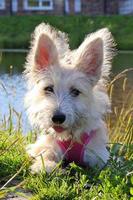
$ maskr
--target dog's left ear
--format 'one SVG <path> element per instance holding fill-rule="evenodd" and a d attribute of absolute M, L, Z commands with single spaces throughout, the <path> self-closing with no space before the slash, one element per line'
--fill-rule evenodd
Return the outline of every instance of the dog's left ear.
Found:
<path fill-rule="evenodd" d="M 103 76 L 107 76 L 111 65 L 111 60 L 113 56 L 113 45 L 114 47 L 113 39 L 110 32 L 109 33 L 108 29 L 104 28 L 88 36 L 76 51 L 77 55 L 76 56 L 76 67 L 78 67 L 80 71 L 82 71 L 87 74 L 87 75 L 90 79 L 92 84 L 95 85 L 98 80 L 100 79 L 101 75 Z"/>
<path fill-rule="evenodd" d="M 101 38 L 97 38 L 95 39 L 91 42 L 90 43 L 85 45 L 86 44 L 81 45 L 79 49 L 81 52 L 79 54 L 79 58 L 78 62 L 79 60 L 78 66 L 85 72 L 89 75 L 95 76 L 99 74 L 101 66 L 103 62 L 103 42 Z"/>

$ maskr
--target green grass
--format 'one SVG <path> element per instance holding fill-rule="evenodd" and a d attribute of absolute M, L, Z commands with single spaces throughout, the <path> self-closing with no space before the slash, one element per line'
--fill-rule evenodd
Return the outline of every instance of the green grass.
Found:
<path fill-rule="evenodd" d="M 49 23 L 60 30 L 65 32 L 69 34 L 71 48 L 74 48 L 78 46 L 81 42 L 85 36 L 87 34 L 97 30 L 104 27 L 108 27 L 114 36 L 117 44 L 118 44 L 118 49 L 125 50 L 133 50 L 133 17 L 131 16 L 99 16 L 95 17 L 83 16 L 43 16 L 33 15 L 31 16 L 10 16 L 0 17 L 0 48 L 28 48 L 29 46 L 30 36 L 34 29 L 39 23 L 44 22 Z"/>
<path fill-rule="evenodd" d="M 110 130 L 110 142 L 109 147 L 111 155 L 108 163 L 101 172 L 98 168 L 90 169 L 84 169 L 78 166 L 73 163 L 63 171 L 60 166 L 49 175 L 44 171 L 38 175 L 32 175 L 30 172 L 29 167 L 32 161 L 28 157 L 25 151 L 26 145 L 35 139 L 36 135 L 33 133 L 29 133 L 27 137 L 23 136 L 21 132 L 20 119 L 19 115 L 10 108 L 10 116 L 8 121 L 3 120 L 0 125 L 0 184 L 1 188 L 0 193 L 0 199 L 3 199 L 8 194 L 12 192 L 31 200 L 90 200 L 120 200 L 118 199 L 127 200 L 132 196 L 133 198 L 133 126 L 132 117 L 133 99 L 133 95 L 131 92 L 128 96 L 128 104 L 126 98 L 121 108 L 120 112 L 116 112 L 117 110 L 114 106 L 113 110 L 113 114 L 116 120 L 112 122 L 109 115 L 107 119 L 107 123 Z M 125 71 L 115 78 L 109 85 L 109 92 L 112 98 L 114 90 L 115 84 L 119 79 L 123 79 L 122 90 L 126 93 L 126 82 L 122 75 L 126 73 Z M 18 116 L 18 127 L 16 131 L 11 120 L 14 114 Z M 31 191 L 32 196 L 28 198 L 26 191 Z"/>
<path fill-rule="evenodd" d="M 19 188 L 23 188 L 23 192 L 22 192 L 18 194 L 23 196 L 23 193 L 27 189 L 32 192 L 32 197 L 29 198 L 32 200 L 39 200 L 43 199 L 54 200 L 61 200 L 67 199 L 71 200 L 73 199 L 77 200 L 81 199 L 86 200 L 95 198 L 100 200 L 121 199 L 125 200 L 129 199 L 130 195 L 131 184 L 131 180 L 133 161 L 133 145 L 129 145 L 115 144 L 111 146 L 111 157 L 109 161 L 107 166 L 101 171 L 97 169 L 88 169 L 86 170 L 79 167 L 72 163 L 65 171 L 65 172 L 61 170 L 57 172 L 56 170 L 50 175 L 46 174 L 44 171 L 38 175 L 34 175 L 30 174 L 28 168 L 30 164 L 29 160 L 25 152 L 24 147 L 26 143 L 26 139 L 22 137 L 21 133 L 16 133 L 13 131 L 9 134 L 8 130 L 5 132 L 0 132 L 3 136 L 0 142 L 0 149 L 1 153 L 0 160 L 0 185 L 3 186 L 8 180 L 13 179 L 17 180 L 17 185 L 13 186 L 11 185 L 12 181 L 7 184 L 4 189 L 0 191 L 0 197 L 1 199 L 5 196 L 10 192 L 13 192 L 17 194 Z"/>

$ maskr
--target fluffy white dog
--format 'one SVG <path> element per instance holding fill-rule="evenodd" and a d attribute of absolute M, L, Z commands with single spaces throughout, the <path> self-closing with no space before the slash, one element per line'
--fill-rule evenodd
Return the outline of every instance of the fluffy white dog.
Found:
<path fill-rule="evenodd" d="M 47 24 L 41 23 L 35 30 L 30 51 L 27 60 L 25 73 L 28 81 L 28 91 L 25 99 L 29 120 L 34 127 L 38 127 L 40 131 L 43 131 L 43 135 L 35 143 L 28 146 L 28 152 L 35 160 L 31 168 L 33 172 L 38 172 L 43 169 L 43 162 L 47 173 L 51 172 L 61 160 L 65 158 L 69 162 L 75 162 L 80 165 L 89 166 L 96 166 L 103 167 L 109 158 L 109 153 L 106 147 L 108 141 L 106 125 L 103 120 L 103 116 L 110 108 L 110 103 L 105 88 L 105 81 L 108 76 L 111 67 L 111 63 L 114 53 L 114 43 L 111 34 L 107 28 L 102 29 L 87 36 L 78 49 L 71 51 L 68 44 L 68 39 L 65 34 L 56 30 Z"/>

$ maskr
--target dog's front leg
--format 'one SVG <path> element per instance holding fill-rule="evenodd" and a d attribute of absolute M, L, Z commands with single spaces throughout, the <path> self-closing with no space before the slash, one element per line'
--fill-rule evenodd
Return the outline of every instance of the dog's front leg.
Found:
<path fill-rule="evenodd" d="M 32 164 L 31 169 L 32 173 L 38 173 L 44 169 L 45 167 L 46 172 L 49 173 L 55 168 L 57 164 L 61 161 L 62 157 L 63 156 L 61 151 L 54 138 L 55 137 L 53 137 L 49 135 L 43 135 L 45 136 L 41 136 L 39 140 L 34 144 L 29 145 L 27 149 L 28 154 L 35 159 L 33 165 Z"/>
<path fill-rule="evenodd" d="M 36 157 L 34 162 L 32 166 L 31 165 L 31 169 L 32 173 L 38 173 L 43 170 L 45 169 L 47 173 L 50 173 L 57 165 L 60 160 L 58 155 L 50 149 L 48 149 L 43 153 L 42 153 L 38 156 Z"/>
<path fill-rule="evenodd" d="M 84 155 L 84 161 L 86 164 L 87 165 L 91 167 L 98 166 L 100 169 L 103 168 L 109 159 L 109 152 L 106 147 L 107 144 L 106 129 L 105 130 L 103 126 L 101 129 L 97 130 L 96 135 L 92 138 L 90 142 L 86 147 Z"/>

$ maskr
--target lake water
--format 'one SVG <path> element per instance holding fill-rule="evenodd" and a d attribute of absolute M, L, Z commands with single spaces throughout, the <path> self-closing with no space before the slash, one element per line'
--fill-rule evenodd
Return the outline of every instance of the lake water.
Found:
<path fill-rule="evenodd" d="M 13 124 L 17 124 L 18 117 L 18 113 L 22 113 L 21 120 L 22 125 L 23 129 L 23 132 L 26 133 L 30 128 L 30 124 L 29 126 L 28 122 L 25 112 L 26 114 L 23 104 L 23 98 L 25 94 L 26 90 L 26 85 L 24 80 L 22 76 L 23 67 L 25 62 L 26 53 L 10 52 L 10 53 L 4 52 L 1 54 L 0 75 L 0 106 L 1 104 L 0 111 L 0 119 L 4 120 L 4 118 L 8 119 L 9 115 L 9 106 L 14 109 L 13 120 Z M 119 73 L 120 72 L 127 68 L 132 68 L 133 66 L 133 52 L 122 52 L 124 53 L 119 53 L 115 58 L 113 64 L 112 72 L 112 76 Z M 123 97 L 121 92 L 122 84 L 124 84 L 120 81 L 118 81 L 115 90 L 115 97 L 113 100 L 113 106 L 119 106 L 121 105 L 123 101 Z M 133 72 L 127 73 L 127 75 L 128 80 L 126 86 L 126 91 L 130 91 L 133 90 Z"/>

